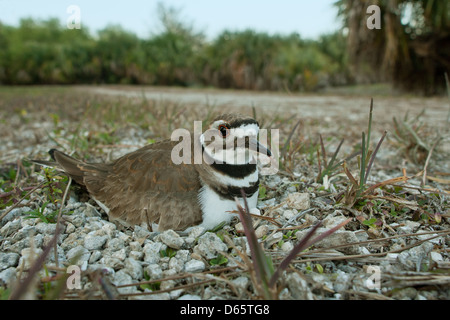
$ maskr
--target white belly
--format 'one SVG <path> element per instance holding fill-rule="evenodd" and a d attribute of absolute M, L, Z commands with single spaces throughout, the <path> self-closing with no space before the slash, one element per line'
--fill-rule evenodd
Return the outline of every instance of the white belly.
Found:
<path fill-rule="evenodd" d="M 212 229 L 218 225 L 223 222 L 229 223 L 234 216 L 237 216 L 237 214 L 232 214 L 231 211 L 238 211 L 236 203 L 234 200 L 223 199 L 207 185 L 204 185 L 201 190 L 199 194 L 199 199 L 202 210 L 203 218 L 203 222 L 199 225 L 208 230 Z M 258 196 L 258 192 L 255 192 L 251 197 L 247 198 L 247 202 L 250 210 L 256 208 Z M 244 202 L 242 198 L 239 198 L 242 207 L 245 208 Z"/>

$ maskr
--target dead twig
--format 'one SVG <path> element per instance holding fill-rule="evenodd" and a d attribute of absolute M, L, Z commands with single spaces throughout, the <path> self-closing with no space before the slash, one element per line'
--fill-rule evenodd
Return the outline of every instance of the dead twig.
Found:
<path fill-rule="evenodd" d="M 441 141 L 442 137 L 438 137 L 435 142 L 430 149 L 427 157 L 426 160 L 423 171 L 423 176 L 422 178 L 421 187 L 424 187 L 426 183 L 427 177 L 427 170 L 433 151 L 440 141 Z"/>

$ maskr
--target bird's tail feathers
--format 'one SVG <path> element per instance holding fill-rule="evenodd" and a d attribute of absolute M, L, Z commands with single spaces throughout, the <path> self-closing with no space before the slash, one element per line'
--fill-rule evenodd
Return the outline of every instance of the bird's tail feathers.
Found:
<path fill-rule="evenodd" d="M 57 170 L 65 173 L 78 183 L 84 185 L 83 180 L 84 175 L 82 169 L 81 169 L 85 163 L 72 157 L 62 152 L 55 149 L 52 149 L 48 152 L 54 161 L 36 160 L 29 160 L 32 162 L 45 167 L 51 167 Z"/>

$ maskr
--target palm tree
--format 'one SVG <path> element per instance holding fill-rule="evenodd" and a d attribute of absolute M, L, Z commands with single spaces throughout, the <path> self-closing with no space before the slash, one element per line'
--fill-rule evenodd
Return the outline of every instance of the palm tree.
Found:
<path fill-rule="evenodd" d="M 398 88 L 408 90 L 421 91 L 425 94 L 436 94 L 445 88 L 445 74 L 450 72 L 450 6 L 447 0 L 340 0 L 335 3 L 344 22 L 344 26 L 348 31 L 347 49 L 353 74 L 357 82 L 391 81 Z M 377 5 L 381 10 L 381 29 L 367 29 L 366 22 L 369 16 L 366 11 L 369 5 Z"/>

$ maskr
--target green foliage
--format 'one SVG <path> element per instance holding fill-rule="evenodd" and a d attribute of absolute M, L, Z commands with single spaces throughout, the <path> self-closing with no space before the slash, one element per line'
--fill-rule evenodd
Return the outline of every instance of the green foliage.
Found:
<path fill-rule="evenodd" d="M 177 250 L 169 247 L 166 248 L 168 249 L 162 250 L 160 252 L 160 256 L 163 257 L 167 257 L 171 258 L 175 256 L 177 252 Z"/>
<path fill-rule="evenodd" d="M 46 209 L 49 203 L 47 200 L 41 207 L 40 207 L 34 210 L 27 212 L 27 214 L 26 218 L 30 219 L 35 218 L 39 218 L 42 222 L 47 223 L 56 223 L 58 212 L 54 210 L 48 210 L 51 212 L 46 212 Z"/>
<path fill-rule="evenodd" d="M 306 41 L 296 34 L 283 36 L 260 33 L 250 30 L 236 32 L 224 31 L 213 41 L 207 42 L 203 34 L 197 32 L 180 18 L 177 11 L 159 6 L 159 16 L 163 29 L 158 33 L 151 33 L 148 38 L 143 39 L 117 25 L 109 25 L 95 35 L 91 34 L 86 28 L 69 30 L 56 19 L 40 20 L 22 19 L 18 27 L 0 25 L 0 84 L 57 84 L 100 83 L 192 86 L 199 85 L 244 89 L 306 91 L 316 90 L 325 84 L 333 84 L 346 67 L 342 35 L 337 33 L 324 36 L 317 41 Z"/>
<path fill-rule="evenodd" d="M 375 222 L 377 222 L 377 219 L 373 217 L 373 218 L 368 219 L 363 221 L 362 223 L 367 226 L 370 227 L 374 228 L 376 227 Z"/>
<path fill-rule="evenodd" d="M 267 190 L 265 186 L 260 186 L 259 190 L 259 194 L 258 198 L 262 200 L 264 200 L 266 198 L 267 194 Z"/>
<path fill-rule="evenodd" d="M 0 300 L 8 300 L 9 297 L 11 293 L 11 289 L 9 288 L 0 287 Z"/>
<path fill-rule="evenodd" d="M 144 283 L 139 286 L 141 288 L 139 289 L 145 290 L 156 291 L 160 290 L 160 286 L 161 282 L 159 281 L 150 282 L 150 275 L 146 272 L 144 272 L 144 279 L 150 283 Z"/>
<path fill-rule="evenodd" d="M 228 263 L 228 259 L 224 256 L 220 254 L 215 258 L 211 259 L 209 262 L 211 266 L 217 266 L 224 265 Z"/>

